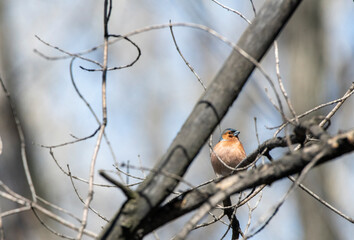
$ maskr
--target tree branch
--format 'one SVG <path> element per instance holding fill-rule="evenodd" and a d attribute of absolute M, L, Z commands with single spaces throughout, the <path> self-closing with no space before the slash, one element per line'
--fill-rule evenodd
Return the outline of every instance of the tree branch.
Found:
<path fill-rule="evenodd" d="M 256 66 L 236 50 L 234 50 L 229 57 L 209 87 L 199 100 L 178 134 L 163 157 L 156 165 L 153 169 L 161 170 L 181 176 L 185 173 L 189 166 L 217 125 L 225 115 L 232 104 L 238 96 L 250 75 Z M 141 233 L 136 232 L 139 225 L 143 219 L 147 217 L 150 212 L 161 204 L 177 185 L 179 181 L 161 174 L 157 171 L 149 174 L 146 179 L 138 188 L 139 198 L 126 201 L 110 223 L 106 227 L 102 232 L 100 236 L 101 239 L 138 239 L 142 237 Z M 236 45 L 249 55 L 258 61 L 263 57 L 279 33 L 299 4 L 302 0 L 269 0 L 265 4 L 250 26 L 245 31 Z"/>
<path fill-rule="evenodd" d="M 209 195 L 212 194 L 209 198 L 205 199 L 203 205 L 199 207 L 197 212 L 178 235 L 175 239 L 183 239 L 192 230 L 199 220 L 220 202 L 229 196 L 235 193 L 238 193 L 247 189 L 253 188 L 263 184 L 270 184 L 277 180 L 300 172 L 314 159 L 316 159 L 316 166 L 330 160 L 349 152 L 354 151 L 354 130 L 352 130 L 329 139 L 311 144 L 297 151 L 291 153 L 272 163 L 263 165 L 259 168 L 250 170 L 246 172 L 242 172 L 223 179 L 214 186 L 213 187 L 215 192 L 209 191 Z"/>

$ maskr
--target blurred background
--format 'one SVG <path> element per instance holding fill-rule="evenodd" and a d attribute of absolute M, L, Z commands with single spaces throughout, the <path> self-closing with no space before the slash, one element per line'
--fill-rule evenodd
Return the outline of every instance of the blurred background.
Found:
<path fill-rule="evenodd" d="M 103 43 L 103 1 L 87 0 L 61 1 L 18 0 L 0 2 L 0 74 L 11 94 L 25 133 L 30 168 L 38 195 L 82 217 L 83 205 L 78 198 L 68 177 L 57 166 L 47 150 L 38 145 L 54 145 L 74 140 L 72 136 L 83 137 L 92 134 L 98 125 L 88 109 L 75 92 L 71 82 L 69 69 L 70 59 L 55 61 L 46 60 L 35 53 L 34 49 L 50 56 L 64 56 L 35 39 L 36 35 L 53 45 L 75 54 Z M 142 178 L 147 173 L 133 168 L 143 166 L 151 169 L 168 147 L 204 90 L 176 51 L 169 28 L 146 32 L 130 38 L 140 46 L 142 57 L 133 67 L 108 73 L 107 95 L 108 99 L 108 124 L 106 132 L 117 161 L 130 165 L 129 173 Z M 354 5 L 352 1 L 304 1 L 279 37 L 280 69 L 285 87 L 298 115 L 320 104 L 342 97 L 354 80 L 353 62 L 354 58 Z M 149 25 L 173 22 L 191 22 L 205 25 L 236 42 L 249 23 L 235 14 L 220 7 L 212 1 L 124 1 L 113 1 L 113 10 L 109 28 L 111 34 L 124 34 Z M 354 234 L 353 225 L 327 209 L 300 190 L 296 190 L 285 203 L 271 222 L 255 239 L 351 239 Z M 271 104 L 268 95 L 274 100 L 274 95 L 268 83 L 259 72 L 255 71 L 224 119 L 214 132 L 213 145 L 224 128 L 231 127 L 241 131 L 240 138 L 249 154 L 258 147 L 254 118 L 256 118 L 260 142 L 272 137 L 275 131 L 268 128 L 280 125 L 283 119 Z M 350 154 L 315 169 L 307 177 L 305 183 L 320 196 L 350 216 L 354 217 L 354 174 L 354 155 Z M 179 48 L 207 86 L 216 74 L 231 51 L 226 44 L 206 33 L 195 29 L 176 27 L 174 32 Z M 20 153 L 20 144 L 14 121 L 4 92 L 0 90 L 0 133 L 3 143 L 3 152 L 0 156 L 0 180 L 22 196 L 31 197 L 24 173 Z M 3 218 L 2 222 L 6 239 L 60 239 L 41 225 L 32 212 L 28 211 Z M 82 142 L 54 149 L 54 153 L 58 162 L 66 171 L 68 163 L 73 175 L 88 179 L 90 162 L 96 141 L 95 137 Z M 96 67 L 77 58 L 73 65 L 73 73 L 77 86 L 99 116 L 101 116 L 101 72 L 86 72 L 78 67 Z M 284 179 L 264 189 L 261 201 L 252 215 L 250 229 L 256 227 L 285 193 L 290 185 L 290 180 Z M 119 189 L 96 187 L 92 207 L 109 220 L 125 200 Z M 196 186 L 215 177 L 210 164 L 209 149 L 205 146 L 189 169 L 185 179 Z M 352 129 L 354 121 L 354 97 L 348 99 L 333 118 L 329 133 L 335 134 L 342 130 Z M 126 42 L 120 41 L 109 48 L 109 67 L 129 64 L 136 56 L 136 49 Z M 188 239 L 220 239 L 228 227 L 219 222 L 207 227 L 193 231 Z M 115 171 L 113 158 L 107 143 L 103 142 L 95 168 Z M 160 239 L 169 239 L 175 235 L 189 218 L 191 213 L 156 231 Z M 221 2 L 238 11 L 252 21 L 254 15 L 250 1 L 225 1 Z M 274 47 L 261 62 L 268 74 L 276 81 Z M 106 222 L 91 212 L 88 221 L 88 229 L 98 233 Z M 73 236 L 77 235 L 73 232 L 42 216 L 52 229 Z M 248 221 L 248 207 L 244 206 L 237 212 L 243 231 Z M 1 197 L 0 213 L 19 206 Z M 75 180 L 79 195 L 85 199 L 87 195 L 87 185 Z M 85 56 L 102 62 L 102 48 Z M 122 179 L 130 184 L 140 181 L 123 175 Z M 314 114 L 328 114 L 332 106 L 321 109 Z M 272 152 L 274 159 L 280 157 L 287 149 Z M 254 0 L 256 10 L 260 9 L 264 1 Z M 97 174 L 94 182 L 108 183 Z M 186 185 L 179 185 L 178 190 L 187 189 Z M 152 233 L 145 239 L 157 239 Z M 250 201 L 252 207 L 259 198 Z"/>

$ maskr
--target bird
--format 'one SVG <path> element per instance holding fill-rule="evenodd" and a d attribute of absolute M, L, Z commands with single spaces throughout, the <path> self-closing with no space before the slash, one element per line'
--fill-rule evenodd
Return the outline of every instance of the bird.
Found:
<path fill-rule="evenodd" d="M 211 163 L 215 173 L 218 177 L 222 176 L 226 176 L 230 174 L 234 169 L 242 160 L 246 158 L 246 154 L 243 146 L 238 137 L 241 132 L 231 128 L 226 128 L 221 135 L 219 142 L 215 146 L 211 154 Z"/>

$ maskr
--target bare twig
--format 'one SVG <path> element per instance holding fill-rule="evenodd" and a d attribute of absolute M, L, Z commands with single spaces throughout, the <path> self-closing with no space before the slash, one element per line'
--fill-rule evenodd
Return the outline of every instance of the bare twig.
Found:
<path fill-rule="evenodd" d="M 128 168 L 127 172 L 123 172 L 119 167 L 119 165 L 118 165 L 114 165 L 114 166 L 118 172 L 120 172 L 124 174 L 128 178 L 130 177 L 131 178 L 143 181 L 144 179 L 145 181 L 145 176 L 144 178 L 133 175 L 129 173 L 129 169 Z M 129 166 L 131 165 L 127 164 L 122 163 L 121 165 L 120 163 L 120 166 L 126 166 L 129 167 L 127 166 L 131 167 Z M 141 168 L 138 170 L 142 170 Z M 127 183 L 127 180 L 126 181 Z"/>
<path fill-rule="evenodd" d="M 79 200 L 84 204 L 85 204 L 84 200 L 83 200 L 78 191 L 75 185 L 72 177 L 71 172 L 69 165 L 67 165 L 68 170 L 71 183 L 73 187 L 74 191 L 76 194 Z M 105 221 L 108 222 L 109 220 L 98 212 L 98 211 L 94 209 L 90 206 L 89 207 L 89 208 L 92 212 Z"/>
<path fill-rule="evenodd" d="M 345 101 L 347 98 L 342 97 L 344 98 L 336 104 L 336 105 L 331 111 L 325 118 L 326 119 L 323 119 L 319 125 L 321 127 L 323 127 L 326 123 L 336 112 L 341 106 Z M 344 95 L 345 96 L 346 96 L 353 93 L 354 89 L 354 81 L 351 86 Z"/>
<path fill-rule="evenodd" d="M 257 15 L 255 6 L 253 2 L 253 0 L 250 0 L 250 1 L 252 8 L 253 11 L 255 16 Z"/>
<path fill-rule="evenodd" d="M 203 184 L 196 187 L 191 183 L 186 180 L 182 177 L 176 174 L 168 172 L 164 170 L 159 170 L 152 168 L 142 167 L 144 166 L 137 167 L 133 165 L 129 165 L 130 168 L 132 169 L 143 170 L 160 174 L 166 176 L 170 178 L 175 179 L 185 184 L 191 188 L 192 189 L 198 188 L 198 187 L 203 185 Z M 121 167 L 123 167 L 126 165 L 123 163 L 122 162 Z M 180 194 L 181 193 L 173 192 L 176 194 Z M 209 180 L 208 183 L 210 182 Z M 205 182 L 204 184 L 206 184 Z"/>
<path fill-rule="evenodd" d="M 45 215 L 49 217 L 55 221 L 67 227 L 76 231 L 80 231 L 78 230 L 80 229 L 73 224 L 60 217 L 52 212 L 41 206 L 37 203 L 30 200 L 18 194 L 13 191 L 0 180 L 0 184 L 8 193 L 1 191 L 0 192 L 0 196 L 10 200 L 10 201 L 15 202 L 25 207 L 28 207 L 36 209 Z M 94 233 L 85 229 L 83 232 L 86 235 L 94 238 L 98 236 Z"/>
<path fill-rule="evenodd" d="M 160 29 L 174 27 L 187 27 L 201 30 L 206 32 L 210 34 L 223 42 L 231 47 L 238 52 L 249 61 L 255 65 L 259 70 L 261 73 L 268 81 L 272 87 L 276 96 L 279 104 L 280 100 L 280 99 L 276 91 L 275 92 L 275 87 L 271 78 L 266 72 L 260 64 L 259 62 L 238 46 L 227 38 L 214 30 L 206 26 L 200 24 L 188 23 L 170 23 L 168 24 L 164 24 L 148 26 L 140 29 L 138 29 L 124 35 L 120 38 L 110 41 L 110 44 L 112 44 L 124 38 L 124 37 L 128 37 L 139 34 L 145 32 Z"/>
<path fill-rule="evenodd" d="M 195 76 L 205 91 L 206 89 L 206 87 L 203 82 L 199 76 L 195 71 L 194 69 L 190 64 L 185 58 L 181 52 L 176 41 L 172 28 L 172 26 L 170 26 L 170 30 L 173 41 L 175 45 L 176 49 L 181 57 L 185 63 Z M 170 19 L 170 23 L 171 25 L 171 21 Z"/>
<path fill-rule="evenodd" d="M 93 198 L 93 189 L 95 165 L 100 147 L 104 131 L 107 124 L 107 113 L 106 90 L 107 72 L 108 52 L 108 40 L 109 36 L 108 29 L 108 23 L 112 5 L 112 1 L 105 0 L 104 5 L 104 48 L 103 55 L 102 88 L 102 118 L 103 118 L 99 133 L 94 152 L 92 158 L 90 166 L 89 179 L 88 194 L 85 203 L 82 219 L 82 223 L 77 238 L 80 239 L 82 238 L 83 232 L 87 224 L 88 212 L 90 204 Z M 107 11 L 108 5 L 110 6 L 108 12 Z"/>
<path fill-rule="evenodd" d="M 107 180 L 115 185 L 120 188 L 128 199 L 138 198 L 138 194 L 134 191 L 117 181 L 113 178 L 110 176 L 105 172 L 101 170 L 100 169 L 99 174 Z"/>
<path fill-rule="evenodd" d="M 88 136 L 81 138 L 77 138 L 73 141 L 66 142 L 61 144 L 53 145 L 39 145 L 40 147 L 47 148 L 51 149 L 61 147 L 72 144 L 76 144 L 75 143 L 89 139 L 95 136 L 98 131 L 99 129 L 100 131 L 100 127 L 98 127 L 93 133 Z"/>
<path fill-rule="evenodd" d="M 57 165 L 60 170 L 66 175 L 69 177 L 69 173 L 64 170 L 58 162 L 58 161 L 54 155 L 54 153 L 50 148 L 50 152 L 49 152 L 52 158 Z M 74 179 L 82 182 L 88 184 L 89 182 L 88 180 L 78 177 L 74 175 L 70 175 L 72 176 L 70 177 Z M 96 186 L 105 187 L 116 187 L 113 185 L 101 184 L 97 183 L 92 183 Z"/>
<path fill-rule="evenodd" d="M 220 221 L 225 215 L 224 211 L 220 216 L 217 217 L 213 214 L 209 212 L 209 213 L 213 218 L 213 220 L 209 222 L 203 223 L 195 226 L 194 229 L 194 230 L 200 228 L 208 226 L 214 223 L 219 221 L 226 225 L 228 225 L 228 224 L 222 221 Z"/>
<path fill-rule="evenodd" d="M 145 180 L 146 177 L 146 174 L 143 168 L 142 161 L 140 155 L 138 155 L 139 164 L 141 169 L 141 171 Z"/>
<path fill-rule="evenodd" d="M 101 125 L 101 122 L 97 115 L 90 104 L 83 95 L 82 95 L 77 86 L 75 80 L 73 73 L 73 63 L 75 59 L 76 58 L 72 58 L 71 63 L 70 61 L 70 66 L 69 71 L 70 69 L 70 75 L 71 81 L 75 90 L 79 97 L 85 104 L 91 113 L 94 117 L 99 126 Z M 108 146 L 112 156 L 115 164 L 118 165 L 118 162 L 115 154 L 111 144 L 105 131 L 104 134 L 104 138 Z M 118 176 L 120 177 L 121 181 L 124 181 L 122 176 L 120 172 L 118 172 Z"/>
<path fill-rule="evenodd" d="M 33 209 L 34 208 L 38 210 L 42 213 L 54 220 L 67 227 L 76 231 L 81 231 L 81 229 L 73 224 L 69 222 L 64 219 L 60 218 L 59 216 L 54 214 L 50 211 L 35 203 L 31 203 Z M 96 234 L 92 232 L 85 229 L 83 230 L 83 234 L 95 238 L 98 236 Z"/>
<path fill-rule="evenodd" d="M 251 24 L 251 21 L 246 18 L 242 13 L 238 11 L 226 6 L 215 0 L 211 0 L 215 3 L 225 9 L 234 13 L 238 15 L 243 19 L 249 24 Z"/>
<path fill-rule="evenodd" d="M 118 70 L 130 67 L 134 65 L 139 59 L 141 55 L 141 51 L 138 45 L 127 37 L 123 37 L 123 38 L 129 42 L 137 49 L 138 53 L 137 57 L 130 63 L 123 66 L 121 66 L 109 68 L 105 69 L 108 71 Z M 92 69 L 86 68 L 82 66 L 79 67 L 82 69 L 91 72 L 97 71 L 101 71 L 104 69 Z M 110 34 L 109 37 L 113 37 L 118 38 L 122 37 L 121 35 Z"/>
<path fill-rule="evenodd" d="M 308 115 L 313 112 L 325 107 L 333 104 L 343 102 L 340 104 L 343 104 L 345 100 L 351 96 L 354 92 L 353 86 L 354 84 L 354 82 L 349 89 L 344 95 L 344 96 L 338 99 L 325 103 L 319 105 L 297 116 L 298 118 L 299 119 L 300 119 Z M 271 129 L 277 128 L 279 129 L 275 132 L 274 136 L 277 136 L 282 129 L 290 123 L 288 122 L 286 122 L 279 126 L 270 128 Z M 292 119 L 290 119 L 290 121 L 294 121 L 296 119 L 294 118 Z"/>
<path fill-rule="evenodd" d="M 318 162 L 323 156 L 323 152 L 315 156 L 312 161 L 309 162 L 306 166 L 301 172 L 300 174 L 290 187 L 286 193 L 283 197 L 279 202 L 279 203 L 272 208 L 272 214 L 268 218 L 261 226 L 258 230 L 253 233 L 249 235 L 245 236 L 245 240 L 254 236 L 264 229 L 269 223 L 278 211 L 290 194 L 303 180 L 307 174 Z"/>
<path fill-rule="evenodd" d="M 65 239 L 75 240 L 75 238 L 70 237 L 60 233 L 56 231 L 52 228 L 47 225 L 40 217 L 37 213 L 35 209 L 32 208 L 32 210 L 34 214 L 41 224 L 49 231 L 55 235 Z"/>
<path fill-rule="evenodd" d="M 56 46 L 54 46 L 45 41 L 39 37 L 40 36 L 35 35 L 36 38 L 44 44 L 48 46 L 49 47 L 53 48 L 65 54 L 70 57 L 76 57 L 88 62 L 90 62 L 99 66 L 102 67 L 102 65 L 98 62 L 88 58 L 82 57 L 82 54 L 78 53 L 79 54 L 74 54 L 64 50 Z M 43 57 L 48 60 L 53 60 L 64 59 L 68 57 L 49 57 L 41 53 L 37 50 L 35 50 L 35 53 L 39 54 L 42 58 Z"/>
<path fill-rule="evenodd" d="M 304 185 L 303 184 L 299 184 L 299 187 L 307 193 L 318 201 L 329 209 L 345 219 L 352 223 L 354 223 L 354 219 L 348 216 L 340 211 L 324 200 L 319 197 L 319 196 Z M 297 180 L 293 177 L 291 176 L 287 177 L 292 181 L 294 182 Z"/>
<path fill-rule="evenodd" d="M 0 215 L 0 219 L 1 219 L 8 216 L 15 214 L 21 213 L 22 212 L 27 211 L 31 209 L 31 206 L 28 205 L 28 206 L 21 207 L 7 211 L 1 213 Z"/>
<path fill-rule="evenodd" d="M 69 211 L 62 208 L 52 203 L 51 203 L 44 199 L 38 196 L 37 195 L 37 199 L 43 203 L 57 210 L 66 214 L 79 222 L 80 222 L 80 218 L 76 216 Z"/>
<path fill-rule="evenodd" d="M 244 232 L 244 234 L 246 234 L 248 230 L 250 225 L 251 225 L 252 214 L 255 209 L 256 209 L 260 202 L 262 198 L 262 191 L 260 191 L 260 194 L 258 199 L 253 207 L 251 207 L 250 203 L 248 200 L 247 205 L 249 210 L 248 219 Z"/>
<path fill-rule="evenodd" d="M 295 120 L 298 125 L 299 121 L 295 111 L 288 96 L 284 87 L 280 73 L 280 69 L 279 64 L 280 66 L 279 54 L 277 41 L 274 41 L 274 47 L 276 66 L 276 72 L 278 80 L 279 86 L 284 97 L 288 106 L 290 111 L 295 119 Z"/>

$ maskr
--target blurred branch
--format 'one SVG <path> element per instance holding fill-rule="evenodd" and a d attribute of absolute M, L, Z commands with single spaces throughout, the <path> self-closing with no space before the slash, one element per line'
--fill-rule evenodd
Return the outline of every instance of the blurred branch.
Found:
<path fill-rule="evenodd" d="M 19 208 L 15 209 L 10 212 L 1 213 L 0 218 L 10 215 L 14 213 L 16 213 L 16 211 L 23 211 L 33 209 L 35 209 L 39 211 L 43 214 L 57 222 L 75 231 L 79 231 L 80 228 L 75 226 L 75 225 L 68 221 L 64 219 L 38 204 L 38 203 L 24 197 L 18 194 L 13 191 L 6 185 L 0 180 L 0 186 L 7 192 L 1 191 L 0 192 L 0 196 L 11 201 L 23 206 Z M 97 237 L 96 234 L 88 230 L 84 229 L 82 233 L 93 238 Z M 52 204 L 48 205 L 55 208 L 55 209 L 67 214 L 73 218 L 73 214 L 69 214 L 67 210 L 62 211 L 62 209 Z M 7 214 L 5 215 L 3 217 L 3 214 Z M 77 220 L 76 216 L 74 218 Z"/>
<path fill-rule="evenodd" d="M 20 139 L 21 147 L 21 155 L 24 171 L 26 176 L 27 182 L 29 186 L 32 197 L 32 201 L 35 202 L 37 201 L 36 196 L 36 192 L 33 183 L 31 174 L 29 169 L 26 150 L 26 145 L 25 138 L 21 123 L 19 119 L 13 103 L 10 94 L 7 89 L 1 77 L 0 78 L 0 82 L 3 90 L 8 100 L 16 126 L 18 134 Z"/>

